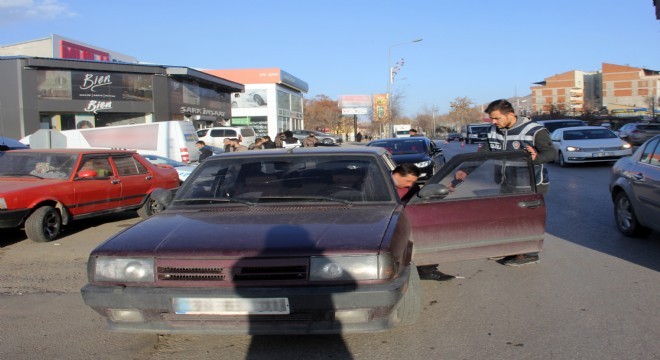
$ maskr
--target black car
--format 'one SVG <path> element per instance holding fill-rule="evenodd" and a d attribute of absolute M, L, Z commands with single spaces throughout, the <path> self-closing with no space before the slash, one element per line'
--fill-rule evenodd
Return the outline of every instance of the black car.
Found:
<path fill-rule="evenodd" d="M 408 163 L 415 164 L 421 171 L 420 181 L 424 181 L 431 177 L 445 162 L 443 150 L 427 137 L 410 137 L 408 138 L 390 138 L 375 140 L 368 143 L 367 146 L 373 146 L 385 148 L 391 154 L 393 159 L 397 164 Z"/>
<path fill-rule="evenodd" d="M 462 137 L 460 133 L 453 132 L 447 134 L 446 139 L 448 141 L 461 141 L 462 139 Z"/>

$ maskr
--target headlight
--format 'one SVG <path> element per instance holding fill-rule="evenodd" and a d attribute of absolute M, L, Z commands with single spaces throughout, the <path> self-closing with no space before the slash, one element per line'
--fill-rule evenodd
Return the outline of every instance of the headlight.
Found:
<path fill-rule="evenodd" d="M 0 209 L 7 209 L 7 205 L 5 200 L 4 198 L 0 198 Z"/>
<path fill-rule="evenodd" d="M 571 152 L 580 151 L 580 148 L 575 146 L 567 146 L 566 150 Z"/>
<path fill-rule="evenodd" d="M 624 143 L 626 144 L 622 144 L 621 148 L 622 150 L 629 149 L 633 146 L 632 145 L 628 143 Z"/>
<path fill-rule="evenodd" d="M 95 259 L 93 271 L 93 281 L 128 282 L 154 282 L 154 260 L 151 258 L 126 258 L 104 257 L 99 257 Z"/>
<path fill-rule="evenodd" d="M 384 254 L 382 255 L 348 256 L 324 257 L 320 256 L 311 258 L 310 271 L 310 281 L 336 281 L 341 280 L 348 281 L 390 279 L 396 272 L 396 266 L 390 254 Z"/>
<path fill-rule="evenodd" d="M 430 160 L 426 161 L 425 161 L 413 164 L 419 168 L 423 168 L 428 166 L 431 165 L 431 161 Z"/>

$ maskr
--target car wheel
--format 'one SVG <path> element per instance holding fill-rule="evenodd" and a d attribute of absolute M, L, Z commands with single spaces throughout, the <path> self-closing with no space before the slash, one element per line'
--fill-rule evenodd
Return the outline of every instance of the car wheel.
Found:
<path fill-rule="evenodd" d="M 53 240 L 60 234 L 62 225 L 61 216 L 58 210 L 50 206 L 42 206 L 34 211 L 27 219 L 25 223 L 25 230 L 27 237 L 36 242 L 48 242 Z"/>
<path fill-rule="evenodd" d="M 327 145 L 332 144 L 332 139 L 328 138 L 326 138 L 322 140 L 322 143 Z"/>
<path fill-rule="evenodd" d="M 631 203 L 625 192 L 620 192 L 615 196 L 614 210 L 614 214 L 617 226 L 621 233 L 627 236 L 636 237 L 640 237 L 648 235 L 652 230 L 643 226 L 638 221 Z"/>
<path fill-rule="evenodd" d="M 163 210 L 159 204 L 150 196 L 148 198 L 142 206 L 137 211 L 138 214 L 141 218 L 146 219 L 162 211 Z"/>
<path fill-rule="evenodd" d="M 397 310 L 397 316 L 400 321 L 398 325 L 403 326 L 414 324 L 418 319 L 421 309 L 421 302 L 420 293 L 421 291 L 419 274 L 416 267 L 411 262 L 410 267 L 410 274 L 407 291 L 400 301 Z"/>
<path fill-rule="evenodd" d="M 558 158 L 559 164 L 560 166 L 565 168 L 570 166 L 571 165 L 567 162 L 566 162 L 562 152 L 560 151 L 558 154 Z"/>

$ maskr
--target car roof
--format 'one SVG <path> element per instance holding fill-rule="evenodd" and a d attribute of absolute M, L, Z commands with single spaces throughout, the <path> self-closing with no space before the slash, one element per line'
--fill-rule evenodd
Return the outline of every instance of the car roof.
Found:
<path fill-rule="evenodd" d="M 31 149 L 10 150 L 13 152 L 36 153 L 37 152 L 43 153 L 46 152 L 48 153 L 67 154 L 126 154 L 138 153 L 134 150 L 129 150 L 107 149 L 74 149 L 70 148 L 64 149 L 36 149 Z"/>
<path fill-rule="evenodd" d="M 378 156 L 389 152 L 385 149 L 380 147 L 354 146 L 355 147 L 331 147 L 321 146 L 319 147 L 306 147 L 282 148 L 255 150 L 239 152 L 222 153 L 206 159 L 205 162 L 213 159 L 217 159 L 229 157 L 235 157 L 239 156 L 244 157 L 261 157 L 271 155 L 275 155 L 279 156 L 288 154 L 295 155 L 309 154 L 320 155 L 374 155 Z"/>
<path fill-rule="evenodd" d="M 554 131 L 561 131 L 580 130 L 601 130 L 606 129 L 604 130 L 608 130 L 610 129 L 600 126 L 576 126 L 572 127 L 568 127 L 560 128 Z"/>
<path fill-rule="evenodd" d="M 541 124 L 546 123 L 550 123 L 569 122 L 579 122 L 584 123 L 584 121 L 579 119 L 554 119 L 550 120 L 540 120 L 534 121 Z"/>
<path fill-rule="evenodd" d="M 385 138 L 373 140 L 368 143 L 372 143 L 385 141 L 390 142 L 406 142 L 414 140 L 430 141 L 430 139 L 424 136 L 411 136 L 413 137 L 393 138 Z"/>

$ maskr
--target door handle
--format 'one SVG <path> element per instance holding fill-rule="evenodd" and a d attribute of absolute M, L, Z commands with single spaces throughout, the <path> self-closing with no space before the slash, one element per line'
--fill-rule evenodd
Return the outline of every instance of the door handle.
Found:
<path fill-rule="evenodd" d="M 144 179 L 148 180 L 152 180 L 153 178 L 153 176 L 148 176 Z"/>
<path fill-rule="evenodd" d="M 118 184 L 122 181 L 115 179 L 110 181 L 112 182 L 110 183 L 114 184 Z"/>
<path fill-rule="evenodd" d="M 644 174 L 642 173 L 633 173 L 631 176 L 634 182 L 635 181 L 644 181 Z"/>
<path fill-rule="evenodd" d="M 544 205 L 543 201 L 541 200 L 532 200 L 530 201 L 522 201 L 518 203 L 518 206 L 522 208 L 529 208 L 531 209 L 539 207 Z"/>

